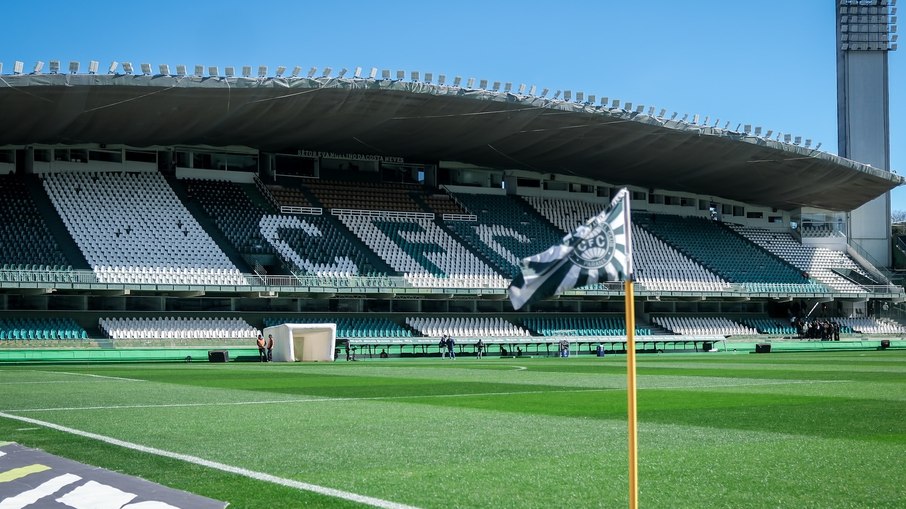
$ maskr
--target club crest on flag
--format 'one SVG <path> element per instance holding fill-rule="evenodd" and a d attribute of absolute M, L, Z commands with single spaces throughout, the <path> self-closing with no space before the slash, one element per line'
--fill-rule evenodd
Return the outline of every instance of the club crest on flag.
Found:
<path fill-rule="evenodd" d="M 569 254 L 569 258 L 574 264 L 586 269 L 599 269 L 604 267 L 612 260 L 615 249 L 615 242 L 613 229 L 606 223 L 599 222 L 596 216 L 591 230 L 583 239 L 577 243 L 575 247 Z"/>
<path fill-rule="evenodd" d="M 520 271 L 513 279 L 508 289 L 509 296 L 514 308 L 518 310 L 526 304 L 557 295 L 570 289 L 606 281 L 618 281 L 631 275 L 631 241 L 630 236 L 631 224 L 628 191 L 624 188 L 619 191 L 609 206 L 602 212 L 589 220 L 564 237 L 561 244 L 555 245 L 543 252 L 523 259 L 520 264 Z"/>

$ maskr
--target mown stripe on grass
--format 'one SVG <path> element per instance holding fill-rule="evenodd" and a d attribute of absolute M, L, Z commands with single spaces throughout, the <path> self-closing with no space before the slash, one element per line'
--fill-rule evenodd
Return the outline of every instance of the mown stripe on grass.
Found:
<path fill-rule="evenodd" d="M 395 502 L 312 484 L 279 477 L 266 473 L 254 471 L 217 462 L 194 456 L 177 453 L 121 440 L 114 438 L 27 417 L 0 412 L 0 417 L 32 424 L 121 447 L 141 452 L 178 460 L 189 463 L 217 470 L 279 485 L 355 502 L 374 507 L 386 509 L 416 509 L 415 507 Z"/>

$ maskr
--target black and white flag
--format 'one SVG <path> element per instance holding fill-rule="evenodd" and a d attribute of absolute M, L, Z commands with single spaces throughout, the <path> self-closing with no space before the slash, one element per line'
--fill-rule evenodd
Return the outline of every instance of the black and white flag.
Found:
<path fill-rule="evenodd" d="M 553 246 L 545 251 L 522 260 L 519 274 L 512 281 L 508 289 L 509 297 L 515 309 L 521 309 L 525 304 L 560 294 L 570 289 L 606 281 L 618 281 L 630 277 L 632 273 L 631 239 L 630 235 L 631 226 L 628 190 L 624 188 L 619 191 L 609 206 L 600 214 L 590 219 L 564 238 L 561 244 Z"/>

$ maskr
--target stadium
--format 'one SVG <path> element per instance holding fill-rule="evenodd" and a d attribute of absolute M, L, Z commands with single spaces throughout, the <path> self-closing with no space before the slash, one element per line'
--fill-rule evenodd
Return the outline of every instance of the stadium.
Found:
<path fill-rule="evenodd" d="M 904 252 L 890 237 L 888 192 L 905 181 L 871 156 L 859 158 L 860 132 L 879 137 L 854 121 L 844 137 L 858 148 L 835 156 L 798 137 L 573 91 L 545 91 L 523 84 L 383 69 L 223 68 L 113 63 L 106 69 L 50 60 L 26 72 L 21 61 L 2 77 L 0 140 L 0 344 L 1 384 L 54 384 L 60 392 L 10 394 L 0 413 L 1 437 L 240 506 L 253 481 L 273 482 L 278 493 L 261 507 L 331 506 L 609 506 L 620 503 L 620 462 L 596 467 L 579 449 L 619 416 L 618 403 L 598 391 L 625 387 L 617 374 L 628 345 L 622 282 L 596 282 L 514 310 L 507 291 L 524 258 L 543 252 L 605 208 L 621 188 L 629 190 L 636 306 L 634 340 L 652 379 L 649 403 L 675 401 L 687 410 L 725 403 L 728 440 L 707 450 L 734 468 L 732 445 L 753 456 L 719 506 L 812 505 L 897 506 L 893 474 L 902 461 L 881 453 L 884 444 L 902 451 L 902 358 L 906 294 L 894 270 Z M 828 458 L 848 419 L 873 419 L 876 431 L 863 439 L 877 479 L 852 480 L 854 496 L 814 493 L 821 476 L 801 478 L 806 494 L 789 487 L 754 503 L 746 483 L 796 448 L 790 442 L 768 449 L 769 434 L 816 430 L 792 471 Z M 683 473 L 648 470 L 650 506 L 701 506 L 693 491 L 667 496 L 678 476 L 685 485 L 716 477 L 704 459 L 683 449 Z M 641 415 L 670 432 L 649 444 L 650 449 L 715 438 L 705 420 L 676 412 Z M 477 425 L 495 476 L 458 460 L 468 451 L 443 449 L 445 433 L 467 435 Z M 293 414 L 302 397 L 406 403 L 416 398 L 426 413 L 375 406 L 346 414 L 336 404 Z M 279 353 L 275 361 L 336 361 L 325 364 L 259 364 L 258 334 L 280 330 L 301 353 Z M 275 436 L 263 440 L 276 466 L 239 446 L 261 415 L 281 423 Z M 563 431 L 558 476 L 543 469 L 550 427 L 565 417 L 588 418 Z M 740 410 L 749 400 L 803 411 L 781 425 Z M 841 109 L 862 111 L 879 100 L 858 95 L 859 80 L 842 71 Z M 820 425 L 808 420 L 811 404 L 838 389 L 858 405 L 822 407 Z M 458 407 L 506 413 L 513 422 L 493 429 L 477 413 L 459 420 Z M 442 453 L 408 469 L 418 450 L 399 438 L 407 432 Z M 854 42 L 842 45 L 841 57 L 855 69 L 863 54 L 889 51 Z M 218 400 L 237 409 L 266 394 L 275 404 L 244 416 L 206 402 Z M 474 487 L 473 495 L 442 487 L 449 464 Z M 331 335 L 316 354 L 300 346 L 327 323 Z M 831 355 L 862 356 L 846 369 L 851 379 L 830 379 L 841 368 Z M 826 383 L 830 392 L 786 393 L 779 379 L 810 388 Z M 135 398 L 149 403 L 127 419 L 112 414 Z M 445 359 L 437 341 L 454 336 L 457 366 Z M 127 379 L 158 385 L 158 396 L 134 393 Z M 878 383 L 890 392 L 870 406 L 864 394 Z M 715 387 L 726 382 L 761 387 L 752 394 Z M 198 417 L 151 410 L 199 406 Z M 289 457 L 301 457 L 321 469 L 296 471 Z M 176 419 L 188 421 L 178 439 L 165 434 Z M 42 428 L 37 439 L 22 437 L 22 422 Z M 64 434 L 87 428 L 78 450 Z M 852 463 L 829 465 L 831 475 L 847 475 Z M 707 405 L 693 396 L 706 388 L 716 396 Z M 503 426 L 516 431 L 521 448 L 504 454 L 514 437 Z M 94 377 L 91 397 L 79 391 L 86 377 Z M 239 421 L 228 430 L 205 427 L 226 420 Z M 390 454 L 379 446 L 389 438 L 401 451 Z M 86 416 L 93 400 L 107 417 Z M 514 396 L 505 404 L 490 401 L 499 393 Z M 609 499 L 590 487 L 602 482 Z M 164 464 L 147 467 L 148 453 Z M 429 432 L 452 421 L 452 431 Z M 837 14 L 846 27 L 846 2 Z M 716 354 L 724 370 L 708 364 Z"/>

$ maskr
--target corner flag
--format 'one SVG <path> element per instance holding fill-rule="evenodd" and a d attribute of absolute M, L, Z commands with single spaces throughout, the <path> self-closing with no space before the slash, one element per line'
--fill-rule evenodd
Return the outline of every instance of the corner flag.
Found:
<path fill-rule="evenodd" d="M 627 189 L 623 188 L 617 194 L 609 206 L 600 214 L 590 219 L 572 233 L 565 236 L 561 244 L 553 246 L 545 251 L 522 260 L 519 274 L 514 278 L 508 289 L 509 297 L 515 309 L 519 309 L 526 304 L 559 294 L 570 289 L 605 281 L 617 281 L 628 278 L 632 274 L 629 195 Z"/>

